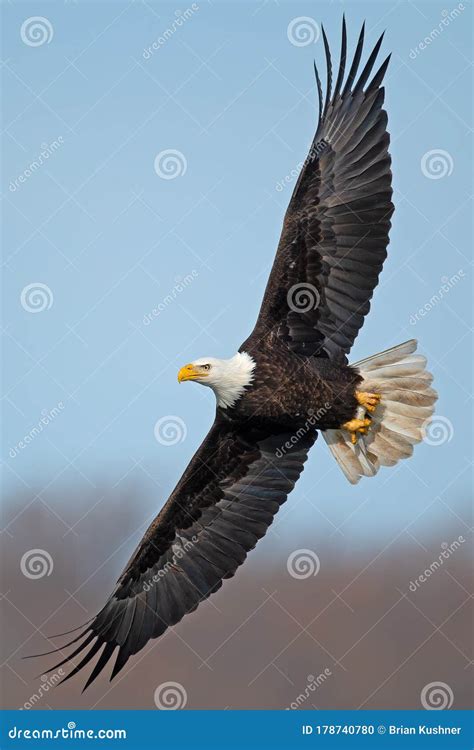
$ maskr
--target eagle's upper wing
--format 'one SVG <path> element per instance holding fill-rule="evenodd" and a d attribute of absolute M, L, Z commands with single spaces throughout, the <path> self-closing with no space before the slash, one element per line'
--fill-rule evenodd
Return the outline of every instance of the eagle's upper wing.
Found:
<path fill-rule="evenodd" d="M 289 432 L 272 433 L 256 428 L 237 430 L 227 418 L 218 415 L 212 428 L 193 458 L 169 499 L 146 533 L 121 576 L 114 591 L 101 611 L 75 639 L 56 651 L 62 651 L 73 643 L 83 639 L 80 645 L 52 670 L 71 660 L 74 668 L 65 679 L 75 674 L 87 664 L 103 646 L 102 652 L 85 686 L 94 680 L 118 648 L 117 656 L 111 678 L 124 666 L 130 656 L 138 651 L 152 638 L 156 638 L 220 587 L 224 578 L 230 578 L 256 543 L 266 532 L 280 506 L 286 499 L 301 473 L 309 450 L 317 436 L 312 429 L 300 436 L 296 444 Z"/>
<path fill-rule="evenodd" d="M 293 351 L 305 355 L 327 356 L 337 361 L 344 361 L 370 307 L 370 301 L 386 256 L 391 216 L 393 212 L 387 117 L 383 108 L 384 90 L 381 84 L 389 61 L 388 57 L 367 85 L 382 41 L 380 37 L 357 81 L 356 76 L 362 52 L 364 33 L 363 25 L 349 73 L 345 79 L 346 47 L 346 27 L 343 19 L 341 57 L 336 82 L 332 92 L 332 63 L 326 36 L 323 30 L 327 64 L 327 87 L 324 105 L 322 107 L 322 87 L 316 70 L 320 110 L 317 130 L 288 207 L 278 248 L 255 329 L 241 349 L 251 348 L 271 330 L 277 331 Z"/>

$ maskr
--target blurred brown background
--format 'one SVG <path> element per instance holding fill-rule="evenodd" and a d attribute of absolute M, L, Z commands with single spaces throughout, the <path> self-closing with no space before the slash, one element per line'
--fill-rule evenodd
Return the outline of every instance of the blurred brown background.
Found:
<path fill-rule="evenodd" d="M 170 681 L 179 683 L 187 695 L 187 709 L 282 709 L 294 704 L 303 708 L 421 708 L 420 695 L 427 683 L 442 682 L 452 690 L 454 709 L 472 706 L 472 618 L 470 534 L 466 521 L 451 514 L 442 532 L 432 530 L 429 508 L 396 534 L 379 542 L 349 536 L 340 531 L 331 536 L 322 530 L 315 513 L 308 507 L 306 529 L 299 529 L 298 538 L 285 539 L 286 519 L 292 508 L 287 502 L 270 531 L 231 581 L 195 612 L 131 660 L 111 685 L 105 673 L 81 696 L 86 674 L 77 676 L 63 686 L 44 691 L 40 674 L 61 659 L 61 654 L 27 661 L 20 657 L 52 648 L 44 637 L 78 625 L 99 610 L 147 524 L 140 489 L 131 486 L 119 492 L 103 487 L 100 496 L 75 496 L 71 488 L 64 488 L 75 517 L 82 517 L 79 534 L 68 529 L 52 509 L 61 495 L 30 504 L 16 519 L 11 507 L 3 542 L 2 657 L 3 702 L 6 707 L 67 708 L 153 708 L 156 687 Z M 36 548 L 41 538 L 53 561 L 52 571 L 37 578 L 27 578 L 19 568 L 24 552 Z M 290 553 L 307 548 L 320 558 L 319 573 L 300 579 L 290 576 L 286 565 Z M 420 587 L 410 592 L 410 584 L 460 535 L 464 540 Z M 15 508 L 25 508 L 31 495 L 15 499 Z M 53 641 L 61 646 L 67 638 Z"/>

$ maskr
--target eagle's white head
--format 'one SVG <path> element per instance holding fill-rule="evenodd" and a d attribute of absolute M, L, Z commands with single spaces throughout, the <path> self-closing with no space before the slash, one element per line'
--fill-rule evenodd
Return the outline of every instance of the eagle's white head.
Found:
<path fill-rule="evenodd" d="M 180 383 L 187 380 L 192 380 L 212 388 L 216 396 L 218 406 L 223 408 L 232 407 L 242 395 L 247 387 L 251 384 L 254 376 L 255 362 L 249 354 L 242 352 L 229 359 L 219 359 L 211 357 L 202 357 L 182 367 L 178 373 L 178 379 Z"/>

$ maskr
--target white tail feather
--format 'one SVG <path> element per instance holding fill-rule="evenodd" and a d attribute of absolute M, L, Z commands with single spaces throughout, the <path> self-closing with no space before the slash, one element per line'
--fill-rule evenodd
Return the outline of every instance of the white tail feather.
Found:
<path fill-rule="evenodd" d="M 323 435 L 330 449 L 348 480 L 353 484 L 357 483 L 361 476 L 374 476 L 381 466 L 393 466 L 400 460 L 412 455 L 413 445 L 423 440 L 423 428 L 426 421 L 432 416 L 437 395 L 431 387 L 432 377 L 425 369 L 427 360 L 422 356 L 414 354 L 417 347 L 417 340 L 411 340 L 353 364 L 364 378 L 358 389 L 362 391 L 379 393 L 382 397 L 372 416 L 372 422 L 367 435 L 360 436 L 354 446 L 351 442 L 350 433 L 341 429 L 323 431 Z"/>

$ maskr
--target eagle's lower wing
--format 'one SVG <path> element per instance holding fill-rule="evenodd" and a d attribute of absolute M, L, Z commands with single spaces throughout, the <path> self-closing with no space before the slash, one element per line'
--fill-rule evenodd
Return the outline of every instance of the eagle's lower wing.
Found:
<path fill-rule="evenodd" d="M 344 361 L 370 307 L 370 301 L 386 256 L 391 216 L 393 212 L 387 117 L 383 109 L 384 91 L 381 85 L 390 58 L 388 57 L 367 85 L 383 38 L 379 39 L 357 81 L 356 76 L 362 52 L 364 27 L 361 32 L 353 61 L 345 82 L 346 28 L 343 20 L 341 56 L 336 83 L 332 92 L 332 66 L 328 43 L 323 30 L 327 62 L 327 88 L 324 106 L 322 106 L 322 87 L 316 70 L 320 107 L 320 114 L 316 134 L 287 209 L 281 238 L 255 329 L 241 349 L 250 348 L 270 331 L 277 331 L 293 351 L 303 355 L 325 356 L 340 362 Z"/>
<path fill-rule="evenodd" d="M 231 577 L 256 543 L 266 532 L 280 506 L 286 499 L 301 473 L 309 450 L 317 437 L 313 430 L 301 435 L 296 443 L 292 434 L 252 428 L 238 430 L 222 416 L 218 416 L 208 435 L 190 463 L 172 495 L 151 525 L 121 576 L 114 591 L 103 608 L 80 635 L 57 651 L 62 651 L 73 643 L 83 640 L 71 654 L 52 669 L 70 661 L 74 667 L 65 680 L 77 673 L 103 648 L 102 652 L 87 682 L 85 688 L 96 678 L 117 649 L 118 651 L 111 679 L 120 671 L 130 656 L 142 649 L 149 639 L 158 637 L 222 585 L 223 579 Z"/>

